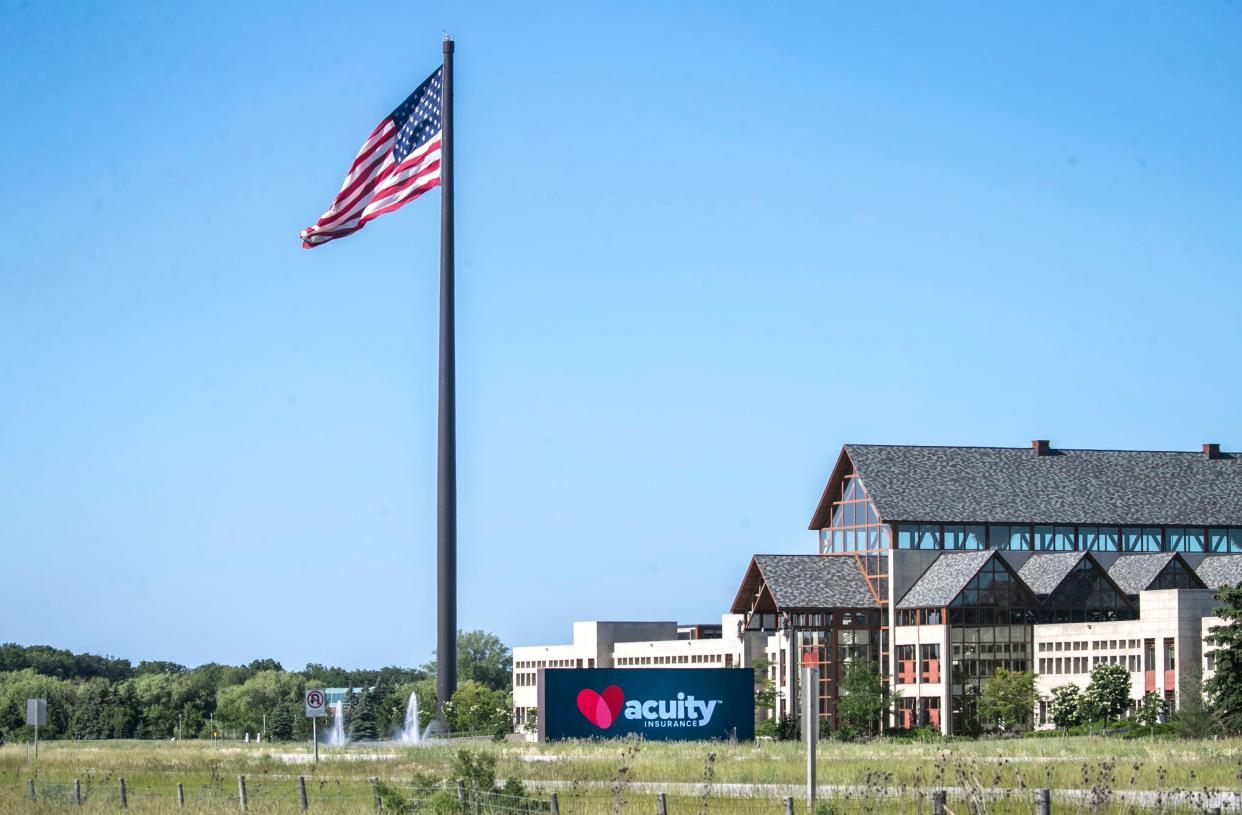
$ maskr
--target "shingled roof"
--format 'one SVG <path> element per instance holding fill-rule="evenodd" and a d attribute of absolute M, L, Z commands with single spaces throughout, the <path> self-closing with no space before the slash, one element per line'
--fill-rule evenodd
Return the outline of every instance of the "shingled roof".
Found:
<path fill-rule="evenodd" d="M 849 461 L 862 479 L 882 519 L 891 522 L 909 521 L 983 523 L 1060 523 L 1064 524 L 1242 526 L 1242 455 L 1227 453 L 1210 459 L 1201 453 L 1058 449 L 1037 456 L 1028 448 L 936 447 L 847 444 L 811 523 L 813 529 L 827 527 L 837 482 L 845 474 Z"/>
<path fill-rule="evenodd" d="M 1035 553 L 1026 561 L 1018 571 L 1019 578 L 1037 595 L 1051 594 L 1088 553 L 1084 551 L 1064 552 Z"/>
<path fill-rule="evenodd" d="M 1120 555 L 1109 568 L 1108 573 L 1115 583 L 1127 594 L 1134 595 L 1146 590 L 1170 561 L 1177 557 L 1177 553 L 1169 552 L 1161 553 L 1137 553 Z"/>
<path fill-rule="evenodd" d="M 744 580 L 734 604 L 734 614 L 746 610 L 741 605 L 745 594 L 758 588 L 747 585 L 757 583 L 756 576 L 766 585 L 779 610 L 830 608 L 879 608 L 878 603 L 854 557 L 837 555 L 754 555 L 752 566 Z"/>
<path fill-rule="evenodd" d="M 1224 586 L 1236 586 L 1242 582 L 1242 554 L 1224 554 L 1220 555 L 1211 555 L 1205 558 L 1195 571 L 1209 589 L 1216 590 Z"/>
<path fill-rule="evenodd" d="M 991 557 L 997 555 L 997 549 L 983 551 L 945 552 L 936 559 L 897 604 L 898 609 L 943 607 L 950 603 Z"/>

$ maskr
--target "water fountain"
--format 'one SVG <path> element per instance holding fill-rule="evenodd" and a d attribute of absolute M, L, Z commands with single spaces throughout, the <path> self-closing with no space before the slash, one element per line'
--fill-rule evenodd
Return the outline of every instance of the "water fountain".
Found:
<path fill-rule="evenodd" d="M 333 717 L 332 728 L 328 737 L 328 745 L 335 747 L 343 747 L 346 743 L 346 739 L 344 729 L 343 700 L 337 702 L 333 709 Z"/>
<path fill-rule="evenodd" d="M 404 719 L 404 726 L 401 731 L 399 738 L 402 743 L 408 745 L 418 745 L 423 742 L 424 736 L 421 730 L 417 695 L 412 692 L 408 701 Z"/>

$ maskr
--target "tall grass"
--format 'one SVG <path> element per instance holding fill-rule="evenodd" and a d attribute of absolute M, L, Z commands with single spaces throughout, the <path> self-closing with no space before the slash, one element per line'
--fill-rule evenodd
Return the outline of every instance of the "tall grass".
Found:
<path fill-rule="evenodd" d="M 859 744 L 823 743 L 818 754 L 818 781 L 832 790 L 820 815 L 931 815 L 930 790 L 953 788 L 950 805 L 955 815 L 1032 813 L 1034 789 L 1075 790 L 1075 798 L 1060 797 L 1053 812 L 1080 815 L 1133 815 L 1150 810 L 1172 812 L 1211 802 L 1219 791 L 1242 791 L 1242 740 L 1201 741 L 1114 740 L 1097 737 L 920 743 L 884 741 Z M 310 756 L 306 745 L 115 742 L 43 743 L 37 763 L 28 760 L 21 744 L 0 748 L 0 812 L 54 812 L 72 808 L 72 781 L 81 780 L 85 812 L 119 812 L 119 779 L 125 777 L 131 812 L 175 812 L 177 783 L 184 784 L 188 812 L 238 812 L 237 776 L 246 775 L 251 812 L 297 812 L 297 776 L 304 776 L 312 812 L 374 812 L 372 777 L 414 802 L 413 788 L 451 778 L 458 745 L 411 748 L 389 745 L 322 751 L 319 765 L 293 762 Z M 797 743 L 711 744 L 624 741 L 542 744 L 477 742 L 469 747 L 495 756 L 498 781 L 523 781 L 529 794 L 544 800 L 556 789 L 562 815 L 655 815 L 655 792 L 667 791 L 668 815 L 783 815 L 782 796 L 799 796 L 805 767 L 802 747 Z M 29 779 L 36 780 L 37 803 L 29 802 Z M 1127 794 L 1148 791 L 1140 805 Z M 503 812 L 467 812 L 460 815 L 507 815 Z M 429 815 L 453 815 L 425 808 Z M 753 789 L 737 785 L 776 785 Z"/>

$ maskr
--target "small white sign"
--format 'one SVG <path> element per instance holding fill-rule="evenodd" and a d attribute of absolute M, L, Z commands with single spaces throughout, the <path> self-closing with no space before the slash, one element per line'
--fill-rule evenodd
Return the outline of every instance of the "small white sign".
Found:
<path fill-rule="evenodd" d="M 46 726 L 47 722 L 47 717 L 46 700 L 42 699 L 28 699 L 26 709 L 26 724 L 29 726 Z"/>
<path fill-rule="evenodd" d="M 326 715 L 326 695 L 322 690 L 316 689 L 306 691 L 305 696 L 305 717 L 321 717 Z"/>

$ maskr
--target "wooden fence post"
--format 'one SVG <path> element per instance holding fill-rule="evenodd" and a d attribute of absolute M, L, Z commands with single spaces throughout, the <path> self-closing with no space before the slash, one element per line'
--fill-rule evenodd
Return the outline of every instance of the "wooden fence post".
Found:
<path fill-rule="evenodd" d="M 372 790 L 374 807 L 378 812 L 381 808 L 381 799 L 378 787 L 378 778 L 373 777 L 370 779 Z"/>
<path fill-rule="evenodd" d="M 784 798 L 785 815 L 793 815 L 794 800 L 793 797 L 788 796 Z"/>
<path fill-rule="evenodd" d="M 465 802 L 465 788 L 463 779 L 456 779 L 456 790 L 458 803 L 464 806 Z"/>
<path fill-rule="evenodd" d="M 36 787 L 34 779 L 28 779 L 28 786 L 29 796 L 32 803 L 37 803 Z"/>
<path fill-rule="evenodd" d="M 305 776 L 298 776 L 298 793 L 300 810 L 304 812 L 308 810 L 308 803 L 305 782 Z"/>
<path fill-rule="evenodd" d="M 245 776 L 240 774 L 238 777 L 238 787 L 240 807 L 243 812 L 248 811 L 248 801 Z"/>
<path fill-rule="evenodd" d="M 932 793 L 933 811 L 933 815 L 945 815 L 946 799 L 946 794 L 944 790 L 937 790 Z"/>
<path fill-rule="evenodd" d="M 667 815 L 666 793 L 657 793 L 657 815 Z"/>
<path fill-rule="evenodd" d="M 1050 789 L 1036 789 L 1036 808 L 1035 806 L 1036 815 L 1050 815 Z"/>
<path fill-rule="evenodd" d="M 554 791 L 550 793 L 550 815 L 559 815 L 559 803 L 556 791 Z"/>
<path fill-rule="evenodd" d="M 121 776 L 119 779 L 119 793 L 120 807 L 123 809 L 127 808 L 127 793 L 125 779 Z"/>
<path fill-rule="evenodd" d="M 183 783 L 178 783 L 176 786 L 178 809 L 183 810 L 185 806 L 184 788 Z"/>
<path fill-rule="evenodd" d="M 74 779 L 74 801 L 77 806 L 81 806 L 82 802 L 81 797 L 81 788 L 80 779 Z"/>

